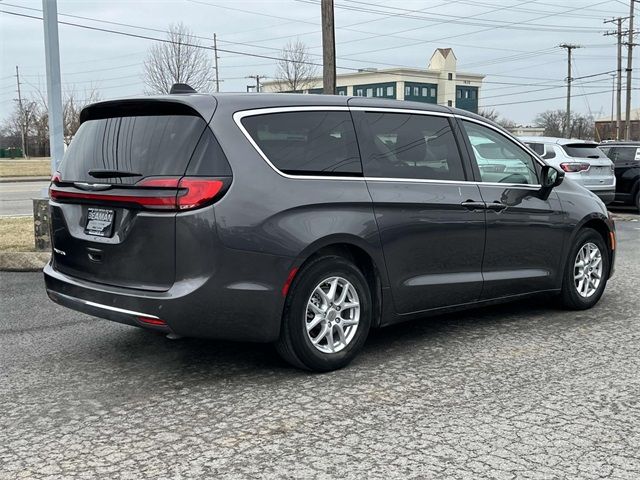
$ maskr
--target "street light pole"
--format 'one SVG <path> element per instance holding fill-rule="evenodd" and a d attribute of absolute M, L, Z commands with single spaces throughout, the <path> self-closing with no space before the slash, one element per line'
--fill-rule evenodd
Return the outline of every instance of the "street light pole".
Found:
<path fill-rule="evenodd" d="M 47 81 L 48 111 L 49 136 L 51 160 L 51 170 L 52 174 L 56 172 L 64 154 L 64 143 L 63 120 L 60 63 L 57 12 L 57 0 L 43 0 L 43 15 L 46 71 Z"/>

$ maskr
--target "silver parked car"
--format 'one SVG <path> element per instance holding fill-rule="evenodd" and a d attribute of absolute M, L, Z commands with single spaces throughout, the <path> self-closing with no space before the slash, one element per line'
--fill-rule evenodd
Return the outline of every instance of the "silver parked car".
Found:
<path fill-rule="evenodd" d="M 543 158 L 546 162 L 563 170 L 568 178 L 580 184 L 597 195 L 606 205 L 610 203 L 615 199 L 616 181 L 613 162 L 598 148 L 598 143 L 581 140 L 550 137 L 518 137 Z"/>

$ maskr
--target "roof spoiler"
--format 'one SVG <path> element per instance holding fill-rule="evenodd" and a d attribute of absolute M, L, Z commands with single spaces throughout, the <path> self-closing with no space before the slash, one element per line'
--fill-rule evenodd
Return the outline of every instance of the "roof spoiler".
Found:
<path fill-rule="evenodd" d="M 197 91 L 187 84 L 183 83 L 174 83 L 171 88 L 169 93 L 172 94 L 178 94 L 197 93 Z"/>

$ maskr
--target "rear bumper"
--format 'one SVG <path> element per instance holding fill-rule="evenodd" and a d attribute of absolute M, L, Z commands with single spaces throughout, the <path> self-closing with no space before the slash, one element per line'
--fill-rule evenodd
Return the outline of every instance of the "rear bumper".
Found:
<path fill-rule="evenodd" d="M 48 296 L 52 301 L 71 309 L 120 323 L 165 332 L 172 332 L 181 336 L 257 342 L 270 342 L 278 338 L 284 299 L 275 284 L 271 288 L 268 281 L 258 285 L 254 282 L 239 281 L 221 264 L 216 276 L 191 278 L 174 284 L 168 291 L 162 292 L 116 287 L 87 281 L 67 275 L 55 269 L 54 264 L 48 263 L 43 272 Z M 229 257 L 229 270 L 239 264 L 232 253 Z M 154 325 L 146 322 L 160 319 L 166 325 Z M 271 263 L 271 272 L 279 271 L 272 262 L 274 257 L 267 258 Z M 289 264 L 290 260 L 281 260 L 282 265 Z M 244 253 L 244 257 L 253 257 L 250 253 Z M 224 283 L 215 279 L 224 278 Z"/>
<path fill-rule="evenodd" d="M 47 294 L 52 301 L 68 308 L 75 310 L 94 316 L 133 326 L 137 326 L 168 333 L 171 332 L 170 328 L 166 325 L 151 324 L 147 322 L 144 322 L 140 319 L 153 319 L 160 320 L 157 316 L 102 304 L 66 295 L 47 288 Z"/>
<path fill-rule="evenodd" d="M 599 190 L 593 189 L 586 187 L 595 194 L 602 200 L 605 205 L 607 205 L 614 201 L 616 196 L 615 188 L 613 189 L 603 190 Z"/>

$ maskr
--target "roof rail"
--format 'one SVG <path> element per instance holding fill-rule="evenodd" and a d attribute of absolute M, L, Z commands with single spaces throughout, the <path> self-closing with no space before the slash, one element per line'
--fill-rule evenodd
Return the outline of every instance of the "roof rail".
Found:
<path fill-rule="evenodd" d="M 174 83 L 171 88 L 169 93 L 172 94 L 180 94 L 193 93 L 197 93 L 197 91 L 187 84 L 185 83 Z"/>

